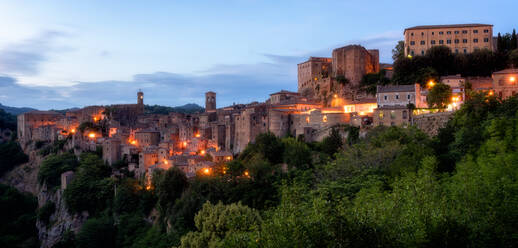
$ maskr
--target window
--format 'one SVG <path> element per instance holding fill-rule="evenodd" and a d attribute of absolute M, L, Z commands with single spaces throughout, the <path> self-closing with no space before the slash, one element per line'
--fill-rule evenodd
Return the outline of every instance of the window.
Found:
<path fill-rule="evenodd" d="M 387 101 L 388 97 L 387 95 L 384 95 L 384 100 Z"/>
<path fill-rule="evenodd" d="M 425 53 L 423 49 L 421 52 L 421 55 L 424 55 Z"/>
<path fill-rule="evenodd" d="M 456 34 L 459 34 L 460 32 L 458 30 L 453 32 Z"/>
<path fill-rule="evenodd" d="M 451 34 L 451 31 L 447 31 L 447 34 Z"/>
<path fill-rule="evenodd" d="M 398 99 L 399 99 L 399 95 L 396 95 L 395 98 Z"/>
<path fill-rule="evenodd" d="M 407 99 L 410 100 L 410 94 L 407 94 Z"/>
<path fill-rule="evenodd" d="M 413 57 L 414 55 L 414 51 L 412 49 L 411 54 Z"/>
<path fill-rule="evenodd" d="M 457 45 L 459 43 L 459 39 L 455 39 L 454 41 Z"/>
<path fill-rule="evenodd" d="M 434 45 L 436 43 L 435 40 L 431 40 L 431 44 Z"/>
<path fill-rule="evenodd" d="M 444 44 L 444 41 L 443 40 L 439 40 L 439 44 L 442 44 L 440 45 Z"/>
<path fill-rule="evenodd" d="M 439 35 L 443 35 L 444 33 L 445 32 L 441 31 L 440 30 Z"/>
<path fill-rule="evenodd" d="M 463 39 L 463 43 L 467 43 L 468 40 L 467 39 Z"/>
<path fill-rule="evenodd" d="M 489 31 L 490 30 L 486 29 L 485 28 L 484 33 L 488 33 Z"/>
<path fill-rule="evenodd" d="M 473 33 L 478 33 L 478 30 L 473 30 Z"/>
<path fill-rule="evenodd" d="M 396 118 L 395 113 L 395 112 L 393 109 L 390 113 L 390 115 L 391 119 L 395 119 Z"/>
<path fill-rule="evenodd" d="M 393 122 L 391 122 L 391 126 L 395 126 L 395 123 Z"/>
<path fill-rule="evenodd" d="M 434 32 L 430 33 L 433 35 L 434 35 Z"/>
<path fill-rule="evenodd" d="M 424 32 L 421 32 L 421 35 L 424 36 Z"/>
<path fill-rule="evenodd" d="M 402 118 L 405 119 L 407 119 L 407 112 L 405 109 L 402 114 Z"/>
<path fill-rule="evenodd" d="M 464 54 L 467 54 L 467 49 L 465 47 L 463 50 Z"/>
<path fill-rule="evenodd" d="M 474 38 L 476 39 L 473 39 L 474 44 L 475 43 L 478 43 L 478 39 Z"/>
<path fill-rule="evenodd" d="M 484 38 L 484 42 L 487 42 L 485 43 L 489 42 L 489 38 Z"/>
<path fill-rule="evenodd" d="M 411 36 L 414 36 L 414 33 L 411 33 Z"/>
<path fill-rule="evenodd" d="M 462 32 L 463 34 L 467 34 L 469 32 L 467 30 L 463 30 Z"/>
<path fill-rule="evenodd" d="M 421 41 L 420 43 L 421 45 L 425 45 L 425 41 Z"/>
<path fill-rule="evenodd" d="M 415 45 L 415 41 L 411 41 L 410 44 L 411 45 Z"/>
<path fill-rule="evenodd" d="M 383 111 L 380 111 L 379 114 L 379 119 L 383 119 L 384 116 Z"/>
<path fill-rule="evenodd" d="M 451 44 L 451 40 L 447 40 L 447 44 Z"/>
<path fill-rule="evenodd" d="M 459 52 L 457 48 L 456 47 L 455 52 L 457 54 Z"/>

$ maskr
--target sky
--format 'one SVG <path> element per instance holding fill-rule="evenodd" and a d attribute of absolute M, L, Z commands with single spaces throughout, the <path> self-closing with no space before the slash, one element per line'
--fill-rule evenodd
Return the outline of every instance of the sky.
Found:
<path fill-rule="evenodd" d="M 140 0 L 108 1 L 96 0 L 80 1 L 58 0 L 0 0 L 0 10 L 2 14 L 0 29 L 0 103 L 8 106 L 53 109 L 136 102 L 136 92 L 140 89 L 145 93 L 145 104 L 175 106 L 191 103 L 204 104 L 204 92 L 211 90 L 217 93 L 217 106 L 221 107 L 237 103 L 266 100 L 269 94 L 283 89 L 297 91 L 297 64 L 305 61 L 310 56 L 331 56 L 332 49 L 351 44 L 359 44 L 369 49 L 379 49 L 381 63 L 392 63 L 391 50 L 402 37 L 404 28 L 418 25 L 473 23 L 494 24 L 494 34 L 510 32 L 518 25 L 515 15 L 518 4 L 517 0 L 413 1 L 344 0 L 340 1 L 317 0 L 281 0 L 178 1 Z"/>

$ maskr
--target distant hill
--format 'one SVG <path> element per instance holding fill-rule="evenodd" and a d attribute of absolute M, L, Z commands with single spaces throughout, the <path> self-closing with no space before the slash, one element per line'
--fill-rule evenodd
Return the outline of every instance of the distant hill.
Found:
<path fill-rule="evenodd" d="M 13 115 L 18 115 L 27 112 L 32 111 L 37 109 L 26 107 L 19 108 L 15 107 L 11 107 L 0 104 L 0 109 L 2 109 L 6 112 Z"/>
<path fill-rule="evenodd" d="M 190 114 L 198 112 L 203 112 L 204 108 L 198 105 L 193 103 L 189 103 L 181 106 L 173 107 L 164 106 L 158 105 L 145 105 L 145 113 L 150 114 L 167 114 L 171 112 Z"/>

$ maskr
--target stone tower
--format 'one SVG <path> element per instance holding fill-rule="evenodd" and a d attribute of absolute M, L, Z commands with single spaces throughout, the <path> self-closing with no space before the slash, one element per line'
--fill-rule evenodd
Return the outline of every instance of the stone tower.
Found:
<path fill-rule="evenodd" d="M 205 105 L 205 112 L 215 112 L 216 110 L 216 93 L 211 91 L 207 92 L 206 92 L 205 96 L 206 100 Z"/>
<path fill-rule="evenodd" d="M 144 108 L 144 94 L 140 89 L 137 94 L 137 104 L 140 110 L 143 112 Z"/>

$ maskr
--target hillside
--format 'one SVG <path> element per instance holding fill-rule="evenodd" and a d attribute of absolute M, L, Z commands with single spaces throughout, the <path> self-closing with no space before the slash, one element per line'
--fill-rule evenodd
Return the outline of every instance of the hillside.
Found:
<path fill-rule="evenodd" d="M 32 111 L 37 109 L 26 107 L 22 107 L 20 108 L 7 106 L 3 105 L 0 102 L 0 109 L 2 109 L 6 112 L 13 115 L 16 115 L 31 111 Z"/>

